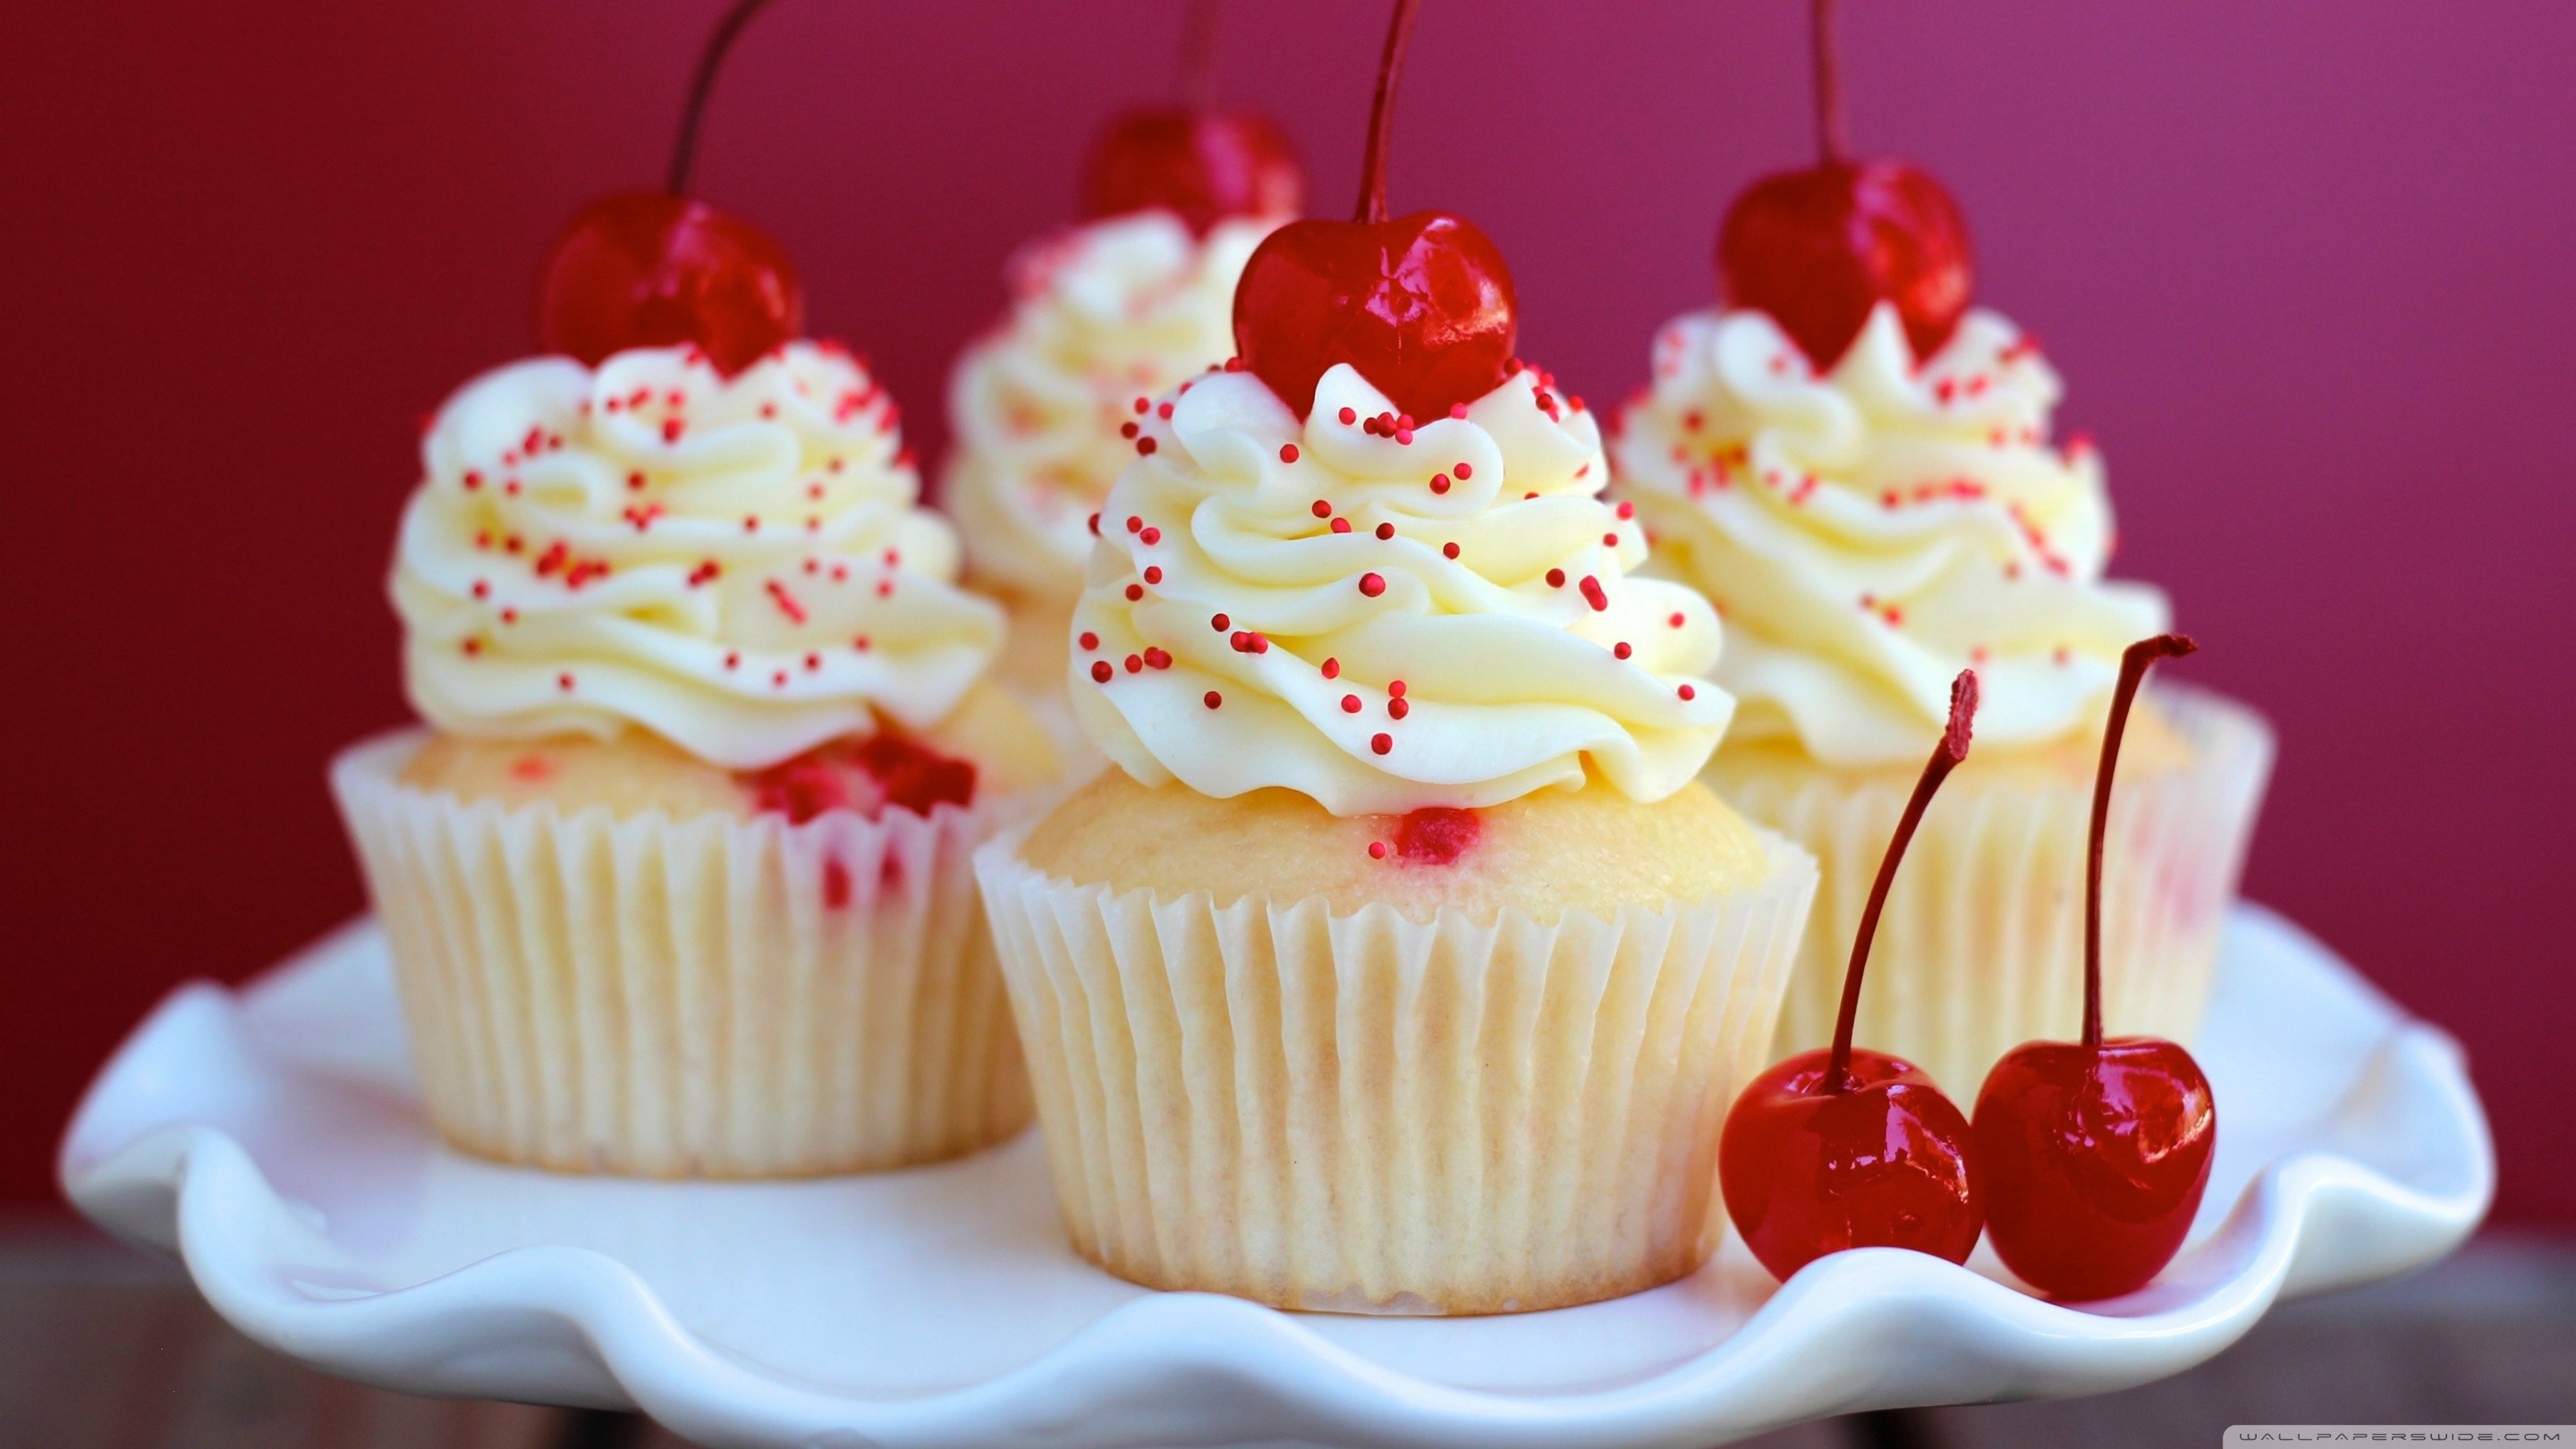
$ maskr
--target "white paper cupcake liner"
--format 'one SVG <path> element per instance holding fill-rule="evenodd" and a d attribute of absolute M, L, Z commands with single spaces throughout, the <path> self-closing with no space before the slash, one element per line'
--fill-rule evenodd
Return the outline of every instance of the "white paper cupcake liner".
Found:
<path fill-rule="evenodd" d="M 1513 910 L 1482 926 L 1452 912 L 1423 924 L 1381 904 L 1335 915 L 1319 897 L 1279 906 L 1257 896 L 1219 907 L 1205 891 L 1170 900 L 1050 879 L 1018 858 L 1022 829 L 979 850 L 976 862 L 1030 1067 L 1065 1220 L 1076 1248 L 1118 1275 L 1153 1287 L 1225 1292 L 1292 1309 L 1424 1314 L 1534 1310 L 1612 1297 L 1684 1276 L 1709 1257 L 1723 1228 L 1713 1162 L 1724 1114 L 1739 1086 L 1761 1067 L 1815 880 L 1814 862 L 1788 841 L 1765 835 L 1772 873 L 1760 886 L 1719 899 L 1541 925 Z"/>
<path fill-rule="evenodd" d="M 1865 979 L 1855 1040 L 1919 1064 L 1962 1105 L 1972 1101 L 1993 1061 L 2027 1039 L 2076 1039 L 2083 1002 L 2083 878 L 2091 799 L 2091 775 L 2054 787 L 1955 775 L 1923 820 L 1884 911 Z M 2194 1041 L 2208 996 L 2225 912 L 2234 897 L 2274 751 L 2270 729 L 2250 710 L 2209 692 L 2165 684 L 2149 696 L 2192 752 L 2185 768 L 2121 777 L 2106 838 L 2103 947 L 2105 1031 Z M 1820 859 L 1824 880 L 1781 1016 L 1775 1058 L 1829 1042 L 1849 952 L 1873 877 L 1911 785 L 1846 778 L 1818 768 L 1784 776 L 1730 768 L 1722 754 L 1707 781 L 1749 817 L 1797 839 Z"/>
<path fill-rule="evenodd" d="M 453 1145 L 484 1156 L 560 1170 L 728 1178 L 797 1176 L 884 1168 L 954 1156 L 1013 1135 L 1032 1114 L 1027 1082 L 972 877 L 973 848 L 1029 807 L 1006 799 L 922 816 L 891 809 L 877 822 L 843 810 L 794 826 L 775 816 L 673 818 L 462 801 L 400 784 L 397 771 L 428 736 L 410 730 L 354 746 L 335 762 L 331 778 L 387 931 L 424 1096 L 436 1126 Z"/>

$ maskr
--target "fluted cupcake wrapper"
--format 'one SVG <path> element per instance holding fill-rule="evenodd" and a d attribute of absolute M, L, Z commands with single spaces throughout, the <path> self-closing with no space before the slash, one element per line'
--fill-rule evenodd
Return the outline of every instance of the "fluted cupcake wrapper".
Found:
<path fill-rule="evenodd" d="M 983 847 L 976 859 L 1038 1100 L 1064 1217 L 1076 1248 L 1116 1274 L 1153 1287 L 1221 1291 L 1292 1309 L 1425 1314 L 1534 1310 L 1608 1298 L 1682 1277 L 1708 1258 L 1722 1229 L 1713 1162 L 1724 1114 L 1739 1086 L 1761 1067 L 1816 876 L 1813 861 L 1788 841 L 1765 837 L 1771 872 L 1760 886 L 1714 900 L 1539 923 L 1514 910 L 1481 925 L 1449 911 L 1425 924 L 1380 904 L 1337 915 L 1318 897 L 1280 906 L 1258 896 L 1219 906 L 1205 891 L 1171 900 L 1051 879 L 1019 859 L 1016 830 Z"/>
<path fill-rule="evenodd" d="M 894 1167 L 957 1155 L 1014 1134 L 1032 1114 L 1026 1079 L 972 877 L 972 850 L 1027 807 L 1007 799 L 921 816 L 893 809 L 876 822 L 843 810 L 794 826 L 775 816 L 673 818 L 475 802 L 403 786 L 397 771 L 426 737 L 416 730 L 359 744 L 336 760 L 331 777 L 387 932 L 424 1097 L 438 1130 L 456 1146 L 488 1157 L 563 1170 L 728 1178 L 796 1176 Z"/>
<path fill-rule="evenodd" d="M 1854 1039 L 1917 1064 L 1966 1107 L 1996 1059 L 2025 1040 L 2077 1038 L 2083 1003 L 2083 880 L 2091 804 L 2090 781 L 2049 786 L 1959 774 L 1947 784 L 1914 838 L 1874 939 Z M 2269 728 L 2250 710 L 2206 691 L 2159 685 L 2154 701 L 2191 750 L 2184 767 L 2121 777 L 2106 834 L 2103 955 L 2105 1031 L 2193 1042 L 2207 1001 L 2226 910 L 2234 898 L 2274 750 Z M 1906 787 L 1815 770 L 1791 777 L 1728 769 L 1721 758 L 1708 782 L 1748 816 L 1797 839 L 1819 858 L 1824 880 L 1781 1016 L 1775 1057 L 1830 1042 L 1849 953 L 1875 872 L 1906 799 Z"/>

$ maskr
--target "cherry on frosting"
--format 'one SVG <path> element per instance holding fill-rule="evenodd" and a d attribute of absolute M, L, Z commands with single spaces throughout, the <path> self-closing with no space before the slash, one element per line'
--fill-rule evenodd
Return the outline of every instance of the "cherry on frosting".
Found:
<path fill-rule="evenodd" d="M 1983 1220 L 1980 1183 L 1970 1164 L 1971 1124 L 1923 1071 L 1902 1059 L 1851 1045 L 1865 963 L 1887 894 L 1908 843 L 1944 777 L 1967 753 L 1977 694 L 1975 674 L 1963 671 L 1954 683 L 1948 725 L 1900 818 L 1872 887 L 1851 952 L 1833 1045 L 1792 1055 L 1753 1079 L 1731 1108 L 1721 1135 L 1719 1158 L 1721 1191 L 1730 1216 L 1757 1260 L 1783 1281 L 1816 1257 L 1854 1247 L 1904 1247 L 1962 1263 L 1976 1243 Z"/>
<path fill-rule="evenodd" d="M 585 207 L 555 243 L 541 270 L 537 304 L 539 346 L 595 366 L 616 351 L 643 346 L 697 345 L 722 375 L 733 375 L 790 340 L 803 329 L 803 298 L 795 271 L 777 242 L 749 223 L 727 215 L 687 194 L 699 121 L 724 57 L 738 34 L 770 0 L 741 0 L 721 20 L 703 53 L 684 112 L 665 191 L 605 196 Z"/>
<path fill-rule="evenodd" d="M 1088 220 L 1159 208 L 1175 213 L 1198 235 L 1231 216 L 1291 216 L 1303 207 L 1304 177 L 1292 146 L 1274 122 L 1255 111 L 1174 106 L 1135 107 L 1112 118 L 1095 141 L 1082 180 L 1082 216 Z"/>
<path fill-rule="evenodd" d="M 1254 111 L 1218 108 L 1213 102 L 1215 54 L 1222 0 L 1191 0 L 1183 27 L 1177 98 L 1174 104 L 1133 108 L 1114 116 L 1095 140 L 1082 179 L 1082 217 L 1087 220 L 1158 208 L 1173 212 L 1200 236 L 1220 221 L 1235 216 L 1291 216 L 1303 208 L 1304 176 L 1292 145 L 1273 121 Z"/>
<path fill-rule="evenodd" d="M 2153 661 L 2190 654 L 2197 646 L 2182 636 L 2164 634 L 2127 649 L 2104 736 L 2093 799 L 2086 885 L 2085 1003 L 2082 1039 L 2075 1043 L 2033 1041 L 2013 1049 L 1992 1068 L 1977 1100 L 1973 1122 L 1980 1186 L 1997 1255 L 2022 1279 L 2043 1292 L 2073 1302 L 2115 1297 L 2143 1288 L 2169 1262 L 2187 1235 L 2207 1186 L 2218 1128 L 2214 1097 L 2203 1072 L 2185 1047 L 2149 1036 L 2103 1039 L 2100 983 L 2100 892 L 2104 839 L 2118 751 L 2133 697 Z"/>
<path fill-rule="evenodd" d="M 1972 297 L 1972 260 L 1964 217 L 1944 188 L 1929 175 L 1900 161 L 1847 159 L 1832 33 L 1832 0 L 1811 0 L 1819 159 L 1816 166 L 1774 174 L 1756 181 L 1735 199 L 1722 222 L 1716 253 L 1719 293 L 1726 306 L 1765 311 L 1788 333 L 1818 371 L 1828 370 L 1842 357 L 1879 301 L 1893 301 L 1917 360 L 1930 357 L 1950 338 Z"/>
<path fill-rule="evenodd" d="M 1234 300 L 1234 335 L 1242 362 L 1302 417 L 1311 410 L 1316 383 L 1329 367 L 1347 362 L 1403 412 L 1428 419 L 1488 394 L 1508 377 L 1517 337 L 1516 303 L 1509 270 L 1496 246 L 1472 224 L 1453 214 L 1428 211 L 1388 219 L 1383 174 L 1396 85 L 1419 0 L 1396 0 L 1371 113 L 1359 203 L 1353 221 L 1301 220 L 1278 229 L 1250 257 Z"/>

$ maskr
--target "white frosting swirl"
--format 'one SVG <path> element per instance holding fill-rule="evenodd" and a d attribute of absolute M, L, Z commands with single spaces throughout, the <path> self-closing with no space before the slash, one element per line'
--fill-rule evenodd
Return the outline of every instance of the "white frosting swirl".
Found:
<path fill-rule="evenodd" d="M 1489 805 L 1551 786 L 1581 787 L 1589 770 L 1637 800 L 1661 800 L 1693 779 L 1726 728 L 1733 702 L 1703 679 L 1720 646 L 1715 611 L 1688 587 L 1627 576 L 1647 552 L 1640 527 L 1599 496 L 1607 470 L 1594 420 L 1525 371 L 1453 416 L 1372 435 L 1365 423 L 1393 405 L 1345 364 L 1323 376 L 1305 423 L 1250 372 L 1216 373 L 1181 387 L 1168 420 L 1149 412 L 1136 459 L 1111 491 L 1077 615 L 1069 682 L 1081 721 L 1115 763 L 1148 786 L 1174 778 L 1210 797 L 1284 786 L 1341 815 Z"/>
<path fill-rule="evenodd" d="M 1136 406 L 1232 355 L 1231 300 L 1245 262 L 1278 220 L 1229 218 L 1199 239 L 1172 213 L 1152 209 L 1069 229 L 1024 248 L 1011 265 L 1012 308 L 1003 323 L 963 351 L 951 376 L 948 402 L 955 441 L 944 470 L 942 499 L 961 521 L 975 573 L 1037 597 L 1067 600 L 1079 589 L 1092 542 L 1087 520 L 1134 454 L 1119 428 L 1136 419 Z"/>
<path fill-rule="evenodd" d="M 799 341 L 727 381 L 690 348 L 627 350 L 593 370 L 561 356 L 510 363 L 468 383 L 446 402 L 423 442 L 424 475 L 403 516 L 391 588 L 406 629 L 406 680 L 415 708 L 441 731 L 472 736 L 608 735 L 640 725 L 714 765 L 765 767 L 839 735 L 872 731 L 877 711 L 919 729 L 947 715 L 999 646 L 999 609 L 955 587 L 959 548 L 943 520 L 915 506 L 919 481 L 900 442 L 892 403 L 846 351 Z"/>
<path fill-rule="evenodd" d="M 1982 689 L 1976 731 L 1980 747 L 2036 744 L 2089 724 L 2116 677 L 2121 649 L 2168 626 L 2164 596 L 2146 585 L 2104 581 L 2113 527 L 2098 454 L 2081 441 L 2062 451 L 2049 444 L 2049 417 L 2062 385 L 2035 345 L 1997 314 L 1971 310 L 1944 348 L 1917 367 L 1894 309 L 1883 302 L 1834 371 L 1820 377 L 1768 315 L 1754 311 L 1688 313 L 1658 335 L 1652 389 L 1623 409 L 1613 447 L 1623 491 L 1637 499 L 1662 559 L 1712 596 L 1733 630 L 1719 679 L 1743 701 L 1736 739 L 1794 736 L 1815 759 L 1841 766 L 1910 761 L 1929 749 L 1945 721 L 1950 682 L 1961 668 L 1976 668 Z"/>

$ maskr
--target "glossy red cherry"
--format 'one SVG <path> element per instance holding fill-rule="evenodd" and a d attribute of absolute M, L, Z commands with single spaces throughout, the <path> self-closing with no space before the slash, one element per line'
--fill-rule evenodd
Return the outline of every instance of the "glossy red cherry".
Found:
<path fill-rule="evenodd" d="M 1773 1065 L 1744 1090 L 1730 1113 L 1721 1142 L 1721 1182 L 1730 1215 L 1758 1261 L 1784 1281 L 1810 1260 L 1858 1246 L 1906 1248 L 1962 1263 L 1976 1244 L 1981 1222 L 1968 1153 L 1970 1123 L 1923 1071 L 1898 1058 L 1867 1049 L 1851 1049 L 1842 1091 L 1825 1089 L 1832 1049 L 1816 1048 Z"/>
<path fill-rule="evenodd" d="M 1969 305 L 1973 280 L 1965 221 L 1949 196 L 1932 177 L 1903 163 L 1830 161 L 1815 167 L 1780 173 L 1759 180 L 1738 197 L 1727 213 L 1716 250 L 1720 295 L 1726 306 L 1764 311 L 1780 324 L 1819 371 L 1828 370 L 1842 357 L 1879 301 L 1893 301 L 1917 359 L 1928 358 L 1946 343 Z"/>
<path fill-rule="evenodd" d="M 1250 111 L 1165 106 L 1130 109 L 1112 118 L 1094 144 L 1082 180 L 1082 215 L 1087 220 L 1158 208 L 1176 213 L 1194 232 L 1203 235 L 1220 220 L 1238 216 L 1291 216 L 1303 209 L 1304 175 L 1291 143 L 1270 119 Z"/>
<path fill-rule="evenodd" d="M 594 365 L 625 348 L 696 344 L 726 376 L 740 371 L 802 332 L 803 298 L 792 266 L 781 247 L 762 231 L 690 197 L 650 191 L 607 196 L 586 206 L 550 251 L 540 279 L 537 330 L 541 347 Z"/>
<path fill-rule="evenodd" d="M 1509 376 L 1517 337 L 1516 301 L 1508 268 L 1496 246 L 1472 224 L 1452 214 L 1426 211 L 1388 220 L 1383 171 L 1396 83 L 1418 0 L 1398 0 L 1388 35 L 1371 117 L 1360 201 L 1353 221 L 1301 220 L 1275 231 L 1249 259 L 1234 301 L 1234 331 L 1240 359 L 1301 416 L 1310 410 L 1317 381 L 1329 367 L 1348 362 L 1404 413 L 1430 419 L 1491 392 Z"/>
<path fill-rule="evenodd" d="M 1967 754 L 1978 689 L 1972 671 L 1954 681 L 1948 725 L 1901 816 L 1871 889 L 1849 959 L 1834 1043 L 1783 1060 L 1754 1079 L 1731 1106 L 1719 1144 L 1720 1187 L 1729 1215 L 1758 1261 L 1783 1281 L 1817 1256 L 1858 1247 L 1907 1248 L 1962 1263 L 1974 1247 L 1983 1222 L 1980 1183 L 1970 1164 L 1971 1124 L 1924 1073 L 1900 1059 L 1851 1045 L 1864 968 L 1881 912 L 1907 845 L 1943 779 Z"/>
<path fill-rule="evenodd" d="M 1893 301 L 1917 359 L 1928 358 L 1948 340 L 1970 303 L 1973 289 L 1971 250 L 1964 217 L 1950 195 L 1930 175 L 1898 161 L 1849 161 L 1843 141 L 1830 0 L 1811 0 L 1819 165 L 1763 177 L 1735 198 L 1722 224 L 1716 252 L 1718 291 L 1726 306 L 1764 311 L 1780 324 L 1820 372 L 1840 361 L 1876 304 Z"/>
<path fill-rule="evenodd" d="M 536 305 L 539 346 L 593 365 L 624 348 L 696 344 L 720 372 L 731 376 L 801 332 L 804 302 L 795 271 L 779 244 L 751 224 L 726 215 L 687 194 L 698 124 L 724 56 L 739 33 L 770 0 L 742 0 L 721 20 L 702 56 L 680 127 L 666 191 L 624 193 L 603 198 L 584 208 L 552 247 L 541 273 Z"/>
<path fill-rule="evenodd" d="M 2188 1051 L 2174 1042 L 2145 1037 L 2103 1038 L 2100 983 L 2100 889 L 2104 840 L 2118 751 L 2134 696 L 2154 660 L 2188 655 L 2197 648 L 2187 637 L 2164 634 L 2126 650 L 2104 737 L 2093 799 L 2086 896 L 2086 991 L 2082 1040 L 2076 1043 L 2030 1042 L 2014 1049 L 1993 1067 L 1978 1097 L 1974 1119 L 1979 1177 L 1996 1252 L 2023 1281 L 2054 1297 L 2078 1302 L 2114 1297 L 2143 1288 L 2171 1261 L 2187 1234 L 2207 1186 L 2218 1128 L 2211 1085 Z"/>
<path fill-rule="evenodd" d="M 2187 1050 L 2172 1041 L 2125 1036 L 2097 1043 L 2030 1042 L 2015 1049 L 1993 1067 L 1978 1098 L 1973 1122 L 1980 1187 L 1997 1253 L 2025 1282 L 2059 1300 L 2086 1301 L 2116 1297 L 2146 1286 L 2174 1256 L 2187 1234 L 2207 1186 L 2216 1133 L 2216 1109 L 2209 1082 Z"/>

